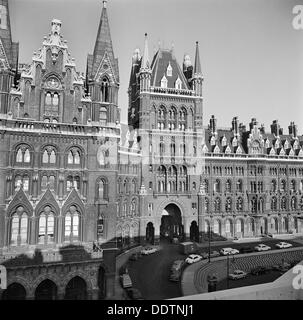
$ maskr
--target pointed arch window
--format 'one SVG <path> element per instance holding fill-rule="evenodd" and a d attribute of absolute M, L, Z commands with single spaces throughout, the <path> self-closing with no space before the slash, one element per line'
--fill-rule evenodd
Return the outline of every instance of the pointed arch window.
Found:
<path fill-rule="evenodd" d="M 30 152 L 28 147 L 24 145 L 25 146 L 21 146 L 17 149 L 16 156 L 16 162 L 19 163 L 30 163 L 31 159 L 31 157 Z"/>
<path fill-rule="evenodd" d="M 79 165 L 81 164 L 81 154 L 79 150 L 80 149 L 74 148 L 72 149 L 68 152 L 67 162 L 68 164 Z"/>
<path fill-rule="evenodd" d="M 100 200 L 107 200 L 108 196 L 108 185 L 106 180 L 102 178 L 97 181 L 97 198 Z"/>
<path fill-rule="evenodd" d="M 99 121 L 102 126 L 105 126 L 107 123 L 107 109 L 105 107 L 101 107 L 99 111 Z"/>
<path fill-rule="evenodd" d="M 80 214 L 76 207 L 77 206 L 70 206 L 69 211 L 65 214 L 64 229 L 64 237 L 65 241 L 69 241 L 70 242 L 80 240 L 80 227 L 81 229 L 80 220 Z"/>
<path fill-rule="evenodd" d="M 50 146 L 48 148 L 47 146 L 43 152 L 42 159 L 42 163 L 45 164 L 55 164 L 56 162 L 56 152 L 54 148 Z"/>
<path fill-rule="evenodd" d="M 39 218 L 38 239 L 38 243 L 41 244 L 45 244 L 52 243 L 54 242 L 55 220 L 54 214 L 49 206 L 46 206 L 43 211 L 40 215 Z"/>
<path fill-rule="evenodd" d="M 103 78 L 101 85 L 101 101 L 104 102 L 109 102 L 109 82 L 107 78 Z"/>
<path fill-rule="evenodd" d="M 10 243 L 12 245 L 17 246 L 26 244 L 28 239 L 28 216 L 23 207 L 21 206 L 17 208 L 16 212 L 12 214 L 11 219 Z"/>

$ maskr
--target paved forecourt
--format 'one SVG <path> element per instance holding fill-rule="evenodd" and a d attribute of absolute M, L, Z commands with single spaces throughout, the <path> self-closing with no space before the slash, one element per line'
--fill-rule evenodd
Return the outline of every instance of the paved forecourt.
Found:
<path fill-rule="evenodd" d="M 209 275 L 215 274 L 219 282 L 227 277 L 227 256 L 221 256 L 223 257 L 212 258 L 209 264 L 207 259 L 191 265 L 185 269 L 182 276 L 181 285 L 183 296 L 185 296 L 208 292 L 208 283 L 207 279 Z M 246 254 L 239 254 L 234 256 L 230 256 L 230 273 L 234 270 L 239 269 L 248 272 L 252 269 L 258 266 L 271 266 L 277 264 L 281 264 L 282 261 L 289 262 L 303 260 L 303 248 L 295 248 L 274 250 L 263 252 L 258 252 Z"/>

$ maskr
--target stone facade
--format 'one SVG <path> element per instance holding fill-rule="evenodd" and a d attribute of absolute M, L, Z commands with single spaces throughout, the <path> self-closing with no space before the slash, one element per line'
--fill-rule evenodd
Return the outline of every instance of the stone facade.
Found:
<path fill-rule="evenodd" d="M 75 62 L 69 53 L 67 43 L 61 35 L 61 21 L 54 19 L 51 23 L 51 32 L 43 41 L 41 48 L 34 53 L 31 64 L 21 64 L 21 70 L 16 68 L 17 55 L 13 54 L 16 46 L 11 40 L 11 36 L 8 11 L 8 1 L 1 1 L 7 24 L 0 29 L 4 61 L 1 67 L 2 101 L 7 102 L 1 106 L 0 123 L 1 140 L 0 149 L 0 250 L 1 263 L 8 268 L 8 290 L 3 294 L 3 298 L 14 298 L 17 294 L 32 300 L 37 292 L 49 299 L 108 298 L 114 295 L 114 289 L 116 245 L 116 183 L 118 174 L 117 157 L 117 148 L 120 137 L 119 112 L 117 95 L 119 86 L 118 63 L 114 56 L 112 46 L 106 45 L 110 36 L 106 6 L 104 1 L 94 53 L 88 56 L 88 69 L 86 77 L 77 72 Z"/>

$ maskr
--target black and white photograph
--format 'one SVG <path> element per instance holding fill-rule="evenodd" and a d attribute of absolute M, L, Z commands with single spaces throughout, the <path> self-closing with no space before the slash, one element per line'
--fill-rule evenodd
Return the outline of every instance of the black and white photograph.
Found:
<path fill-rule="evenodd" d="M 0 309 L 9 300 L 99 300 L 107 319 L 129 316 L 135 318 L 150 316 L 184 318 L 197 317 L 203 304 L 215 300 L 303 300 L 303 0 L 0 0 Z"/>

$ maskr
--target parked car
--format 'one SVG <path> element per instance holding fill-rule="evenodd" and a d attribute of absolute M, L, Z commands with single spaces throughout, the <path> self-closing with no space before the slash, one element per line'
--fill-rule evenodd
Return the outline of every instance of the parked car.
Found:
<path fill-rule="evenodd" d="M 188 256 L 185 260 L 186 263 L 191 264 L 198 262 L 198 261 L 202 260 L 202 256 L 197 254 L 192 254 Z"/>
<path fill-rule="evenodd" d="M 141 252 L 142 255 L 148 255 L 156 252 L 159 250 L 155 247 L 146 247 L 142 249 Z"/>
<path fill-rule="evenodd" d="M 222 255 L 226 255 L 239 254 L 239 250 L 232 248 L 223 248 L 220 250 L 220 254 Z"/>
<path fill-rule="evenodd" d="M 134 288 L 130 288 L 126 290 L 127 295 L 129 299 L 134 300 L 144 300 L 141 293 L 138 289 Z"/>
<path fill-rule="evenodd" d="M 262 266 L 258 266 L 256 267 L 249 272 L 253 275 L 257 275 L 264 274 L 270 271 L 271 269 L 271 267 Z"/>
<path fill-rule="evenodd" d="M 236 280 L 243 278 L 245 278 L 247 275 L 248 274 L 244 271 L 240 270 L 236 270 L 231 274 L 229 274 L 229 279 Z"/>
<path fill-rule="evenodd" d="M 250 253 L 254 252 L 254 249 L 253 248 L 248 246 L 245 246 L 240 248 L 240 253 L 245 254 L 246 253 Z"/>
<path fill-rule="evenodd" d="M 217 251 L 212 251 L 210 255 L 211 258 L 212 256 L 212 258 L 220 256 L 220 253 Z"/>
<path fill-rule="evenodd" d="M 255 249 L 255 250 L 260 252 L 261 251 L 266 251 L 271 250 L 271 247 L 268 246 L 264 244 L 260 244 L 256 246 Z"/>
<path fill-rule="evenodd" d="M 275 246 L 280 249 L 288 248 L 292 247 L 292 244 L 285 242 L 280 242 L 275 245 Z"/>
<path fill-rule="evenodd" d="M 131 288 L 132 286 L 132 282 L 129 274 L 127 273 L 126 273 L 122 275 L 120 279 L 121 280 L 121 284 L 123 288 Z"/>

